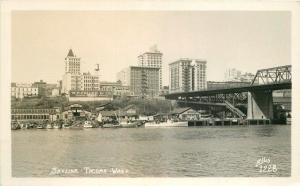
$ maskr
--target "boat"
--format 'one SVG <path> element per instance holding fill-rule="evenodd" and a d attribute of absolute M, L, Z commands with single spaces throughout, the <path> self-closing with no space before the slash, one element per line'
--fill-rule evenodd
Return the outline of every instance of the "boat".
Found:
<path fill-rule="evenodd" d="M 46 128 L 49 129 L 53 129 L 53 126 L 51 124 L 47 124 Z"/>
<path fill-rule="evenodd" d="M 21 129 L 20 123 L 17 121 L 13 121 L 11 124 L 11 128 L 12 130 L 16 130 Z"/>
<path fill-rule="evenodd" d="M 101 126 L 104 128 L 118 128 L 121 126 L 118 124 L 114 124 L 108 123 Z"/>
<path fill-rule="evenodd" d="M 188 122 L 186 121 L 178 121 L 168 120 L 165 122 L 151 122 L 145 123 L 145 125 L 143 126 L 148 127 L 188 127 Z"/>
<path fill-rule="evenodd" d="M 83 125 L 80 121 L 76 121 L 68 128 L 73 129 L 83 129 Z"/>
<path fill-rule="evenodd" d="M 138 122 L 126 121 L 122 121 L 119 123 L 120 127 L 125 128 L 134 128 L 138 127 Z"/>
<path fill-rule="evenodd" d="M 70 125 L 68 124 L 64 124 L 63 123 L 62 128 L 70 128 Z"/>
<path fill-rule="evenodd" d="M 85 121 L 83 127 L 86 128 L 93 128 L 92 122 L 90 121 Z"/>
<path fill-rule="evenodd" d="M 39 129 L 45 129 L 45 127 L 41 124 L 39 124 L 39 126 L 38 124 L 36 128 Z"/>

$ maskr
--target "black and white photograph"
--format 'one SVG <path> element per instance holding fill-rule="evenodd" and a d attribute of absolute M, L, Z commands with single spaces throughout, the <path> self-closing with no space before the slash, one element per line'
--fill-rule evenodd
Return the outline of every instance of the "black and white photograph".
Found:
<path fill-rule="evenodd" d="M 1 75 L 1 101 L 9 104 L 2 107 L 1 125 L 6 125 L 8 135 L 1 138 L 1 145 L 9 146 L 10 151 L 1 154 L 9 153 L 8 163 L 2 159 L 1 172 L 9 170 L 10 179 L 22 179 L 29 180 L 37 178 L 49 179 L 90 178 L 96 179 L 115 178 L 119 179 L 194 178 L 272 178 L 289 179 L 286 185 L 299 184 L 299 177 L 291 179 L 298 172 L 293 172 L 294 168 L 300 164 L 295 161 L 292 136 L 299 138 L 299 132 L 294 136 L 295 115 L 293 103 L 295 82 L 292 84 L 296 70 L 293 45 L 295 14 L 289 10 L 264 9 L 245 10 L 161 9 L 142 8 L 110 9 L 49 9 L 29 8 L 9 9 L 9 46 L 1 52 L 10 58 L 7 62 L 1 60 L 1 72 L 11 76 Z M 2 20 L 7 20 L 7 12 L 3 11 Z"/>

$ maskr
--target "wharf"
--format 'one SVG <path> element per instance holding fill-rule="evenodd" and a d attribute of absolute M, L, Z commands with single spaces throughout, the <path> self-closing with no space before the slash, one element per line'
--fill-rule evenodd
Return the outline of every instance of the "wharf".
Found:
<path fill-rule="evenodd" d="M 188 125 L 189 127 L 198 126 L 224 126 L 241 125 L 260 125 L 271 124 L 270 120 L 268 119 L 241 119 L 237 118 L 231 119 L 216 119 L 208 118 L 206 119 L 196 120 L 192 120 L 188 121 Z"/>

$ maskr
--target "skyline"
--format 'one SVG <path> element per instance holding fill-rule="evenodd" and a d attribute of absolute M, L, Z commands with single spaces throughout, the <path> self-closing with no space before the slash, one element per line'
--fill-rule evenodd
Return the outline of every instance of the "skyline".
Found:
<path fill-rule="evenodd" d="M 42 11 L 17 11 L 12 13 L 12 82 L 31 82 L 43 80 L 52 84 L 61 79 L 64 72 L 64 59 L 71 47 L 75 54 L 82 59 L 82 72 L 92 72 L 96 64 L 100 64 L 101 81 L 115 81 L 117 72 L 126 67 L 138 65 L 138 55 L 148 51 L 150 47 L 156 44 L 158 48 L 163 54 L 163 85 L 168 85 L 169 77 L 168 64 L 182 58 L 203 59 L 207 60 L 207 80 L 216 81 L 224 79 L 224 73 L 227 68 L 235 68 L 247 72 L 255 73 L 259 69 L 290 64 L 290 12 L 275 12 L 201 11 L 150 11 L 146 12 L 140 11 L 90 11 L 86 12 L 78 11 Z M 33 71 L 30 69 L 40 69 L 29 73 L 24 76 L 24 71 Z M 221 69 L 219 63 L 223 64 Z"/>

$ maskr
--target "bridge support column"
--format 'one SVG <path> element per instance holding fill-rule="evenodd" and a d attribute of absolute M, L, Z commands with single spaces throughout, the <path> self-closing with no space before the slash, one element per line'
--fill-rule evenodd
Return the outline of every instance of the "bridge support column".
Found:
<path fill-rule="evenodd" d="M 248 92 L 248 104 L 247 115 L 247 119 L 273 119 L 273 102 L 272 91 L 257 91 L 253 92 Z"/>

